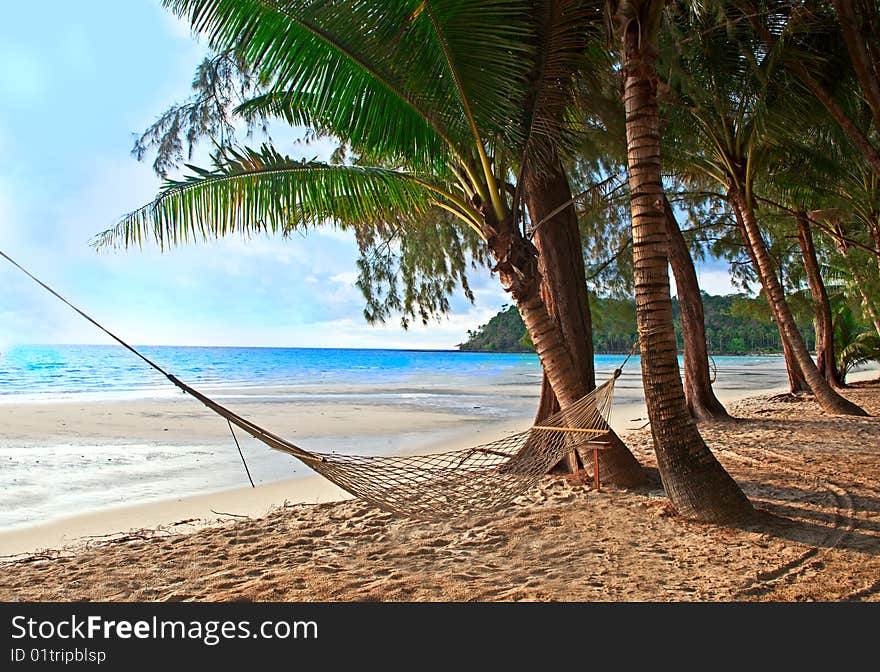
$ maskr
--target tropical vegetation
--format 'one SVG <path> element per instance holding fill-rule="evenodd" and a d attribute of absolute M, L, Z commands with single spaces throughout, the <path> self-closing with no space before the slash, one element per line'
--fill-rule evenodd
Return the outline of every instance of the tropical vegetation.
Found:
<path fill-rule="evenodd" d="M 710 353 L 716 355 L 782 354 L 781 336 L 772 320 L 767 302 L 761 297 L 752 297 L 746 294 L 712 295 L 702 292 L 701 298 L 705 314 L 705 328 L 707 347 Z M 590 296 L 594 348 L 596 353 L 628 353 L 637 336 L 635 300 Z M 528 352 L 534 349 L 515 306 L 504 306 L 498 314 L 476 329 L 468 332 L 468 338 L 458 348 L 464 351 L 511 352 Z M 810 313 L 801 312 L 797 320 L 802 337 L 809 348 L 815 348 L 815 327 Z M 685 348 L 680 316 L 681 310 L 678 298 L 673 296 L 672 302 L 677 346 L 680 352 Z M 858 330 L 866 330 L 869 325 L 858 321 L 853 327 Z"/>

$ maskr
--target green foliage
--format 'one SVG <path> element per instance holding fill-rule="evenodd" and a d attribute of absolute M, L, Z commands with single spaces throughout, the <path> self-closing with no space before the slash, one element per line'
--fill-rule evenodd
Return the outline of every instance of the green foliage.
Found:
<path fill-rule="evenodd" d="M 370 225 L 392 221 L 408 221 L 426 214 L 432 207 L 429 185 L 410 174 L 382 168 L 341 165 L 298 161 L 282 155 L 268 145 L 258 150 L 219 150 L 212 171 L 191 167 L 195 174 L 180 181 L 167 181 L 162 193 L 151 203 L 128 215 L 116 227 L 98 235 L 95 245 L 141 245 L 145 239 L 152 238 L 163 248 L 193 239 L 218 237 L 236 233 L 276 233 L 286 235 L 297 230 L 333 222 L 344 228 Z"/>
<path fill-rule="evenodd" d="M 192 94 L 184 103 L 171 106 L 145 131 L 135 139 L 132 153 L 139 160 L 143 160 L 148 153 L 155 151 L 153 167 L 157 175 L 164 178 L 185 159 L 190 160 L 197 142 L 202 138 L 208 138 L 220 147 L 232 146 L 236 139 L 234 109 L 259 90 L 259 83 L 246 66 L 232 51 L 225 51 L 205 58 L 197 68 L 191 84 Z M 264 133 L 267 129 L 264 118 L 255 114 L 248 118 L 248 135 L 259 126 Z"/>
<path fill-rule="evenodd" d="M 478 327 L 476 331 L 468 331 L 468 341 L 457 346 L 463 351 L 514 352 L 527 352 L 533 349 L 531 342 L 522 340 L 529 338 L 516 306 L 504 306 L 501 311 L 487 323 Z"/>
<path fill-rule="evenodd" d="M 783 351 L 778 329 L 772 319 L 772 310 L 763 295 L 754 298 L 742 295 L 711 296 L 703 292 L 704 315 L 706 326 L 706 338 L 709 351 L 718 354 L 777 353 Z M 797 312 L 795 316 L 797 325 L 808 349 L 814 348 L 815 343 L 815 335 L 810 316 Z"/>
<path fill-rule="evenodd" d="M 871 362 L 880 362 L 880 337 L 876 333 L 866 332 L 862 332 L 850 343 L 845 346 L 840 352 L 838 358 L 838 365 L 844 378 L 851 370 L 857 366 Z"/>
<path fill-rule="evenodd" d="M 835 350 L 837 354 L 837 365 L 844 379 L 849 372 L 857 366 L 873 361 L 880 361 L 880 336 L 861 321 L 849 305 L 842 303 L 837 306 L 834 318 L 834 328 Z"/>
<path fill-rule="evenodd" d="M 465 272 L 468 265 L 485 263 L 485 241 L 521 224 L 523 176 L 541 171 L 574 146 L 582 115 L 574 99 L 611 72 L 610 56 L 602 41 L 601 3 L 564 0 L 550 2 L 523 0 L 398 0 L 378 3 L 373 0 L 284 0 L 163 0 L 164 5 L 203 35 L 218 56 L 199 67 L 192 99 L 170 110 L 136 142 L 136 155 L 157 149 L 157 171 L 163 174 L 201 137 L 210 137 L 218 146 L 212 170 L 189 166 L 190 176 L 167 184 L 155 201 L 123 218 L 115 228 L 98 236 L 95 244 L 129 247 L 152 237 L 163 247 L 233 233 L 286 233 L 324 224 L 354 229 L 360 249 L 359 280 L 369 321 L 383 321 L 397 311 L 406 327 L 411 319 L 427 320 L 448 310 L 450 293 L 458 286 L 472 299 Z M 235 120 L 265 124 L 275 121 L 307 129 L 310 136 L 332 137 L 340 146 L 330 163 L 297 164 L 276 148 L 244 149 L 230 144 Z"/>
<path fill-rule="evenodd" d="M 594 341 L 594 348 L 596 352 L 629 352 L 637 337 L 635 299 L 598 298 L 591 295 L 590 302 L 592 317 Z"/>
<path fill-rule="evenodd" d="M 782 352 L 778 330 L 771 320 L 769 307 L 763 297 L 751 298 L 745 295 L 716 296 L 702 293 L 708 350 L 714 354 L 765 354 Z M 594 347 L 596 353 L 627 353 L 637 338 L 635 299 L 604 298 L 591 296 Z M 459 346 L 463 350 L 510 352 L 529 351 L 532 347 L 521 319 L 515 307 L 506 308 L 486 324 L 468 333 L 468 340 Z M 812 325 L 808 321 L 798 324 L 809 348 L 815 343 Z M 679 316 L 678 299 L 673 298 L 673 311 L 679 349 L 683 348 Z"/>
<path fill-rule="evenodd" d="M 482 242 L 472 230 L 460 227 L 447 212 L 432 212 L 432 218 L 405 224 L 390 222 L 355 229 L 360 255 L 357 263 L 359 274 L 357 284 L 365 299 L 364 317 L 369 323 L 384 322 L 394 313 L 400 314 L 402 326 L 406 329 L 412 320 L 417 319 L 425 325 L 433 316 L 449 312 L 449 296 L 459 285 L 468 301 L 475 299 L 468 282 L 467 270 L 486 263 Z"/>

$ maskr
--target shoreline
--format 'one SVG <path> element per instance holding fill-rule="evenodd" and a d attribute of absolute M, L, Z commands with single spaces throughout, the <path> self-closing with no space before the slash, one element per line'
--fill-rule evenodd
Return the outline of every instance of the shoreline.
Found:
<path fill-rule="evenodd" d="M 315 504 L 345 499 L 349 495 L 310 470 L 307 476 L 273 479 L 254 488 L 244 487 L 228 487 L 176 497 L 157 497 L 149 501 L 111 506 L 0 530 L 0 556 L 22 555 L 45 549 L 82 545 L 90 539 L 125 535 L 132 531 L 174 526 L 180 531 L 212 525 L 230 519 L 228 514 L 252 516 L 261 515 L 277 507 L 292 504 Z M 369 409 L 370 423 L 364 424 L 363 409 L 342 408 L 340 404 L 315 405 L 306 403 L 305 416 L 319 406 L 323 411 L 311 421 L 323 425 L 326 438 L 342 434 L 351 446 L 359 446 L 373 434 L 383 435 L 395 426 L 399 438 L 404 419 L 411 434 L 421 440 L 412 452 L 425 453 L 453 450 L 492 440 L 525 429 L 531 421 L 531 415 L 520 414 L 506 419 L 473 417 L 425 411 L 401 415 L 400 409 L 382 406 Z M 621 436 L 638 431 L 646 420 L 644 401 L 615 403 L 611 424 Z M 720 400 L 727 405 L 750 399 L 764 398 L 786 391 L 787 386 L 761 389 L 735 388 L 715 388 Z M 875 379 L 878 371 L 871 369 L 851 374 L 851 382 Z M 182 442 L 204 431 L 204 425 L 188 426 L 184 422 Z M 216 436 L 228 441 L 228 435 L 222 423 L 213 423 Z M 227 445 L 223 445 L 221 453 L 231 466 L 240 471 L 241 463 L 233 464 Z M 214 419 L 206 409 L 200 409 L 199 420 Z M 275 413 L 283 416 L 285 404 L 275 404 Z M 157 410 L 150 406 L 144 413 L 149 417 Z M 265 404 L 253 407 L 266 414 Z M 109 427 L 110 433 L 117 433 L 118 427 Z M 162 430 L 153 437 L 167 436 Z M 131 424 L 131 417 L 126 417 L 122 422 Z M 291 457 L 277 455 L 292 463 Z M 357 433 L 350 433 L 356 427 Z"/>

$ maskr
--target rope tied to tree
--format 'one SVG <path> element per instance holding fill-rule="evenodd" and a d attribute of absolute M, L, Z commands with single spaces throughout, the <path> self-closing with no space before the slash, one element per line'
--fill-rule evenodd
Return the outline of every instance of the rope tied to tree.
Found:
<path fill-rule="evenodd" d="M 626 365 L 630 359 L 635 353 L 639 346 L 640 342 L 639 338 L 637 337 L 634 342 L 632 348 L 618 368 L 615 369 L 613 373 L 613 378 L 616 379 L 622 375 L 623 369 Z"/>

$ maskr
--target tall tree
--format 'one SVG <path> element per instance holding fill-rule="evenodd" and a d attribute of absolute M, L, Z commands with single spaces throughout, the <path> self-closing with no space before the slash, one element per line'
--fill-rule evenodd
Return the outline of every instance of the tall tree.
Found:
<path fill-rule="evenodd" d="M 735 520 L 751 515 L 752 507 L 740 489 L 706 446 L 688 412 L 677 361 L 669 284 L 665 202 L 661 171 L 660 148 L 661 133 L 657 91 L 656 57 L 664 2 L 657 0 L 612 1 L 609 8 L 621 55 L 632 220 L 634 272 L 643 382 L 658 464 L 665 491 L 678 511 L 687 516 L 710 521 Z"/>
<path fill-rule="evenodd" d="M 562 331 L 574 365 L 592 390 L 595 381 L 592 323 L 578 220 L 570 187 L 561 164 L 538 175 L 533 173 L 526 177 L 525 198 L 533 228 L 534 242 L 539 253 L 540 270 L 543 279 L 542 294 L 552 315 Z M 599 451 L 599 471 L 603 479 L 621 486 L 636 485 L 641 479 L 641 472 L 634 458 L 614 431 L 595 439 L 606 444 L 606 449 Z M 561 409 L 548 377 L 545 372 L 542 382 L 542 391 L 535 424 Z M 592 469 L 591 456 L 572 452 L 567 459 L 567 471 L 576 471 L 583 461 L 585 467 Z"/>
<path fill-rule="evenodd" d="M 666 208 L 669 245 L 669 262 L 675 276 L 680 306 L 684 347 L 683 366 L 685 393 L 689 410 L 695 419 L 722 418 L 730 417 L 711 388 L 702 301 L 692 256 L 671 207 Z M 598 95 L 593 91 L 588 104 L 594 113 L 594 123 L 584 135 L 574 173 L 588 175 L 593 184 L 607 182 L 611 190 L 616 190 L 616 174 L 626 172 L 625 112 L 617 91 L 614 100 L 603 91 Z M 585 218 L 595 234 L 587 239 L 587 249 L 599 247 L 604 250 L 610 233 L 616 228 L 631 231 L 628 218 L 621 212 L 628 209 L 628 194 L 622 187 L 617 197 L 613 193 L 599 194 L 601 208 L 592 207 L 593 213 Z M 620 247 L 613 255 L 606 251 L 610 263 L 602 270 L 613 269 L 615 285 L 631 292 L 631 273 L 624 272 L 619 261 L 623 251 Z M 631 242 L 631 235 L 626 242 L 626 252 Z M 622 204 L 615 207 L 615 201 Z"/>
<path fill-rule="evenodd" d="M 664 198 L 664 211 L 670 263 L 675 279 L 680 308 L 681 327 L 684 344 L 684 385 L 687 404 L 692 417 L 698 420 L 729 418 L 729 414 L 715 395 L 712 386 L 709 367 L 703 306 L 697 277 L 692 257 L 668 199 Z"/>
<path fill-rule="evenodd" d="M 817 369 L 798 329 L 757 218 L 755 186 L 755 175 L 766 168 L 773 145 L 772 131 L 779 120 L 773 114 L 792 100 L 785 95 L 791 93 L 770 55 L 763 51 L 747 24 L 721 23 L 724 16 L 702 14 L 680 3 L 676 17 L 677 51 L 669 51 L 672 91 L 683 112 L 688 131 L 703 139 L 703 151 L 689 157 L 694 167 L 720 183 L 733 210 L 781 334 L 810 388 L 825 411 L 840 414 L 865 415 L 865 411 L 836 392 Z"/>
<path fill-rule="evenodd" d="M 829 383 L 835 386 L 842 386 L 842 380 L 836 365 L 836 358 L 834 348 L 833 321 L 830 300 L 822 277 L 808 214 L 800 210 L 796 214 L 797 233 L 814 307 L 814 321 L 816 333 L 816 366 Z"/>

